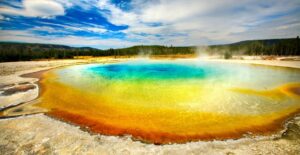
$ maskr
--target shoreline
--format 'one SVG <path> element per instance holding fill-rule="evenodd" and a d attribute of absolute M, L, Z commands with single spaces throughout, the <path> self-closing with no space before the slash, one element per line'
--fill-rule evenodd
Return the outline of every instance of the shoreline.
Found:
<path fill-rule="evenodd" d="M 0 120 L 0 129 L 2 130 L 6 128 L 2 125 L 7 123 L 14 122 L 21 123 L 23 119 L 28 120 L 34 122 L 44 120 L 45 126 L 53 125 L 53 122 L 59 126 L 58 124 L 69 126 L 65 128 L 73 128 L 72 131 L 77 133 L 75 134 L 80 137 L 81 134 L 86 135 L 85 137 L 88 139 L 91 137 L 105 137 L 105 142 L 110 143 L 108 139 L 115 139 L 112 141 L 118 141 L 118 145 L 123 146 L 117 149 L 119 151 L 126 148 L 131 146 L 125 146 L 121 143 L 127 142 L 126 143 L 131 145 L 135 144 L 136 148 L 128 151 L 132 152 L 137 149 L 139 150 L 149 145 L 148 150 L 146 148 L 144 151 L 148 152 L 151 145 L 152 149 L 158 149 L 162 150 L 166 150 L 170 151 L 170 146 L 187 146 L 189 149 L 186 148 L 184 151 L 191 151 L 192 149 L 190 148 L 200 148 L 204 149 L 203 146 L 200 147 L 199 143 L 206 143 L 206 145 L 216 142 L 217 143 L 225 143 L 233 141 L 239 143 L 236 141 L 257 141 L 257 139 L 263 139 L 262 141 L 277 139 L 277 138 L 281 139 L 285 132 L 289 132 L 288 127 L 290 123 L 298 119 L 298 115 L 293 117 L 286 120 L 283 127 L 284 129 L 277 133 L 273 135 L 267 136 L 254 136 L 254 138 L 249 135 L 251 137 L 247 137 L 231 140 L 233 139 L 224 140 L 206 141 L 202 141 L 190 142 L 182 144 L 160 145 L 156 146 L 152 144 L 147 144 L 137 141 L 132 140 L 129 136 L 120 136 L 122 137 L 114 136 L 96 135 L 89 132 L 88 131 L 87 135 L 85 130 L 79 130 L 79 127 L 50 117 L 45 114 L 34 114 L 34 115 L 3 119 Z M 199 61 L 214 61 L 230 63 L 242 63 L 273 66 L 297 68 L 300 69 L 300 61 L 291 61 L 293 63 L 285 63 L 290 61 L 285 61 L 275 60 L 276 64 L 273 64 L 274 60 L 269 61 L 267 60 L 258 60 L 260 61 L 254 60 L 249 61 L 247 60 L 218 60 L 211 59 L 207 60 L 203 59 L 199 59 Z M 7 76 L 19 76 L 15 80 L 14 84 L 21 81 L 26 81 L 20 72 L 22 73 L 22 71 L 19 71 Z M 30 82 L 38 82 L 39 80 L 31 77 L 27 79 Z M 34 74 L 32 71 L 36 69 L 31 69 L 24 73 L 28 75 Z M 58 66 L 46 69 L 46 71 L 58 67 L 64 67 L 68 65 L 60 65 L 62 66 Z M 91 62 L 82 62 L 79 64 L 87 64 Z M 299 147 L 295 147 L 296 151 L 300 151 Z M 6 83 L 0 80 L 2 84 L 9 84 L 11 83 Z M 296 140 L 296 144 L 300 144 L 299 140 Z M 41 72 L 42 71 L 36 68 L 37 72 Z M 171 147 L 171 150 L 179 150 Z M 69 65 L 77 65 L 76 61 L 75 63 Z M 108 147 L 103 149 L 105 150 L 107 152 Z M 58 129 L 51 128 L 51 130 L 56 130 Z M 90 143 L 94 143 L 93 139 Z M 217 150 L 209 150 L 213 152 Z M 100 62 L 103 63 L 110 63 L 108 62 Z M 300 125 L 300 118 L 298 123 Z M 13 81 L 13 79 L 7 81 Z M 40 86 L 38 86 L 40 92 Z M 66 130 L 64 134 L 67 134 Z M 198 147 L 193 145 L 199 145 Z M 232 146 L 233 144 L 228 143 Z M 34 100 L 38 98 L 37 96 Z M 229 144 L 224 144 L 225 146 Z M 226 152 L 226 147 L 224 149 Z M 253 151 L 250 147 L 249 149 Z M 43 135 L 46 136 L 47 134 Z"/>

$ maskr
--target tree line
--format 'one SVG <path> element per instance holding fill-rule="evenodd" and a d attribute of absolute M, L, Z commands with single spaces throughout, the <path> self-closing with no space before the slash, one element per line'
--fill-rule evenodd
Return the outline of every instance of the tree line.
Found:
<path fill-rule="evenodd" d="M 93 57 L 102 56 L 123 56 L 146 55 L 175 55 L 179 54 L 183 55 L 188 54 L 197 54 L 198 48 L 194 46 L 181 47 L 165 46 L 154 45 L 140 46 L 134 46 L 126 48 L 110 49 L 104 50 L 86 47 L 77 48 L 61 45 L 41 44 L 19 43 L 14 43 L 2 42 L 0 45 L 0 62 L 15 61 L 23 61 L 41 59 L 71 59 L 77 56 L 95 56 Z M 298 36 L 297 38 L 283 39 L 256 40 L 246 41 L 231 44 L 221 45 L 215 45 L 209 46 L 205 48 L 205 52 L 210 55 L 216 55 L 214 54 L 225 55 L 225 57 L 232 55 L 276 55 L 280 56 L 285 55 L 300 55 L 300 41 Z"/>
<path fill-rule="evenodd" d="M 195 53 L 194 48 L 190 47 L 179 47 L 155 46 L 157 45 L 151 46 L 135 46 L 126 48 L 118 49 L 112 49 L 103 50 L 92 48 L 84 47 L 86 48 L 77 48 L 66 46 L 55 45 L 39 44 L 12 43 L 0 43 L 0 62 L 15 61 L 24 61 L 40 59 L 71 59 L 75 57 L 82 56 L 91 56 L 95 57 L 102 56 L 124 56 L 147 55 L 158 55 L 181 54 L 191 54 Z"/>
<path fill-rule="evenodd" d="M 230 53 L 234 55 L 266 55 L 285 56 L 289 56 L 300 55 L 300 43 L 299 36 L 296 37 L 298 38 L 284 39 L 276 39 L 262 40 L 258 40 L 244 41 L 232 44 L 224 45 L 216 45 L 210 46 L 208 51 L 211 53 L 217 53 L 221 51 L 229 52 Z"/>

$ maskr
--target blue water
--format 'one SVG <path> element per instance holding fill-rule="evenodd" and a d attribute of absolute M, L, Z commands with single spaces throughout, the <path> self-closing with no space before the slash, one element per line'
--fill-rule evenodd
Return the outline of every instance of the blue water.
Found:
<path fill-rule="evenodd" d="M 159 80 L 182 79 L 203 79 L 209 76 L 216 76 L 217 72 L 211 68 L 207 67 L 203 67 L 187 65 L 182 64 L 170 63 L 148 63 L 130 64 L 123 63 L 119 64 L 115 64 L 96 66 L 90 67 L 88 70 L 91 72 L 107 79 L 116 80 Z"/>

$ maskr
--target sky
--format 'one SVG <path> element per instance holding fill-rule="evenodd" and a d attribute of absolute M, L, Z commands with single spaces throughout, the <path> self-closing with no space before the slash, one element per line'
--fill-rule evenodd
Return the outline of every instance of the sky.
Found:
<path fill-rule="evenodd" d="M 40 43 L 60 44 L 79 47 L 85 46 L 103 49 L 112 48 L 121 48 L 136 45 L 154 45 L 181 46 L 223 44 L 236 42 L 244 40 L 280 38 L 293 38 L 300 34 L 300 0 L 75 0 L 0 0 L 0 41 Z"/>

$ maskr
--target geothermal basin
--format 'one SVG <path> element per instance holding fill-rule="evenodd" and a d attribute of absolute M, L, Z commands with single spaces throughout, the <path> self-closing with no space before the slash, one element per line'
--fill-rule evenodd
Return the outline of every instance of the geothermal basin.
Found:
<path fill-rule="evenodd" d="M 37 106 L 47 109 L 47 114 L 51 116 L 83 127 L 94 133 L 109 135 L 129 135 L 138 140 L 145 142 L 158 144 L 177 143 L 184 143 L 189 141 L 234 139 L 249 135 L 269 135 L 282 129 L 286 120 L 292 117 L 300 111 L 300 69 L 246 64 L 240 64 L 191 60 L 138 60 L 111 64 L 95 64 L 71 66 L 48 71 L 44 74 L 40 83 L 42 90 Z"/>

